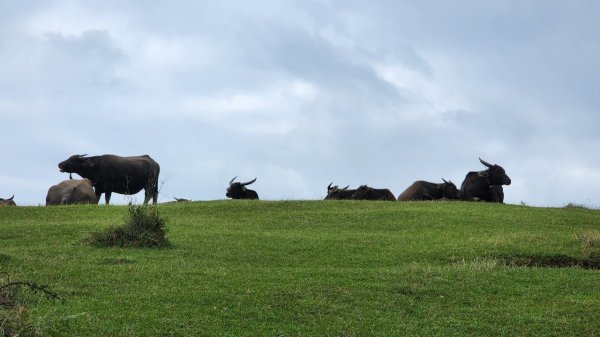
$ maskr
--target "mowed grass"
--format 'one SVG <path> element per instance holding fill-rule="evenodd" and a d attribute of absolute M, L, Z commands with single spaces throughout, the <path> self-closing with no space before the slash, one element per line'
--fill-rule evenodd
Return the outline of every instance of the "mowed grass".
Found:
<path fill-rule="evenodd" d="M 600 211 L 577 208 L 551 209 L 509 205 L 458 202 L 228 201 L 159 204 L 158 213 L 166 219 L 170 247 L 157 249 L 97 248 L 81 242 L 92 233 L 122 223 L 128 206 L 0 207 L 0 272 L 8 272 L 13 280 L 26 280 L 47 285 L 65 299 L 64 304 L 41 299 L 30 305 L 30 317 L 39 331 L 48 336 L 594 336 L 600 335 L 600 270 L 577 267 L 560 268 L 515 266 L 505 262 L 512 256 L 559 256 L 582 257 L 581 236 L 600 231 Z"/>

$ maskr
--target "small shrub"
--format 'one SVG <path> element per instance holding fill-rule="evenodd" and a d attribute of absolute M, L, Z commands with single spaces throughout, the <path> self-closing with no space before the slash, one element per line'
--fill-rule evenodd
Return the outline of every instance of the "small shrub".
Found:
<path fill-rule="evenodd" d="M 168 246 L 168 240 L 166 237 L 166 227 L 164 219 L 160 217 L 156 207 L 144 205 L 141 206 L 131 205 L 128 209 L 124 224 L 118 227 L 110 228 L 105 231 L 93 234 L 88 240 L 91 244 L 102 247 L 109 247 L 113 246 L 120 247 L 159 247 Z"/>
<path fill-rule="evenodd" d="M 564 206 L 564 208 L 569 209 L 588 209 L 590 208 L 582 204 L 573 203 L 571 202 Z"/>

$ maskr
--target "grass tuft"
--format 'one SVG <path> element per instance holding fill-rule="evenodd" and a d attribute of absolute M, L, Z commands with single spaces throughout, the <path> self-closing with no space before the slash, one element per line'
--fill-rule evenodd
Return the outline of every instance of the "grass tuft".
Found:
<path fill-rule="evenodd" d="M 4 283 L 0 284 L 0 337 L 33 337 L 40 336 L 30 317 L 28 306 L 29 298 L 27 293 L 34 293 L 44 295 L 50 299 L 58 300 L 62 299 L 57 294 L 50 290 L 45 286 L 41 286 L 34 283 L 21 281 L 15 281 L 11 282 L 6 272 L 1 275 L 8 280 Z"/>
<path fill-rule="evenodd" d="M 164 247 L 169 245 L 169 241 L 166 237 L 166 224 L 164 219 L 159 216 L 156 206 L 138 205 L 130 205 L 123 226 L 110 228 L 102 232 L 95 233 L 87 240 L 91 244 L 100 247 L 135 247 L 139 248 L 146 247 Z"/>
<path fill-rule="evenodd" d="M 592 230 L 583 233 L 579 238 L 580 244 L 580 248 L 583 258 L 593 264 L 600 265 L 600 232 Z"/>

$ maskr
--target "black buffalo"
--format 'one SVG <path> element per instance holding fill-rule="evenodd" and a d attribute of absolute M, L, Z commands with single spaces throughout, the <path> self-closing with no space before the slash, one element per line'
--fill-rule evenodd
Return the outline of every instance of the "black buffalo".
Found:
<path fill-rule="evenodd" d="M 494 185 L 489 188 L 484 199 L 485 201 L 503 203 L 504 199 L 504 195 L 503 188 L 501 185 Z"/>
<path fill-rule="evenodd" d="M 340 188 L 339 189 L 337 185 L 331 187 L 332 183 L 330 183 L 327 188 L 327 196 L 323 199 L 326 200 L 345 200 L 352 199 L 352 195 L 356 192 L 356 189 L 348 189 L 349 186 L 343 187 L 345 188 Z"/>
<path fill-rule="evenodd" d="M 396 201 L 396 199 L 392 192 L 388 189 L 378 189 L 372 188 L 366 185 L 361 185 L 352 196 L 352 199 L 359 200 L 373 200 L 392 201 Z"/>
<path fill-rule="evenodd" d="M 246 188 L 246 186 L 251 184 L 255 182 L 257 178 L 255 178 L 252 180 L 244 183 L 236 182 L 234 184 L 234 180 L 238 177 L 235 177 L 229 181 L 229 186 L 226 191 L 226 196 L 233 199 L 260 199 L 256 191 Z"/>
<path fill-rule="evenodd" d="M 504 194 L 501 185 L 511 185 L 511 180 L 502 167 L 498 165 L 492 165 L 479 158 L 480 162 L 488 168 L 484 171 L 474 172 L 469 172 L 466 176 L 461 186 L 459 194 L 460 199 L 465 200 L 477 200 L 493 202 L 503 202 Z M 496 186 L 500 186 L 499 190 Z"/>
<path fill-rule="evenodd" d="M 0 198 L 0 206 L 16 206 L 16 203 L 13 201 L 14 195 L 10 198 L 6 199 Z"/>
<path fill-rule="evenodd" d="M 155 205 L 158 197 L 158 179 L 160 171 L 160 165 L 148 155 L 124 157 L 108 155 L 86 157 L 86 155 L 74 155 L 59 164 L 58 166 L 61 172 L 77 173 L 82 177 L 90 179 L 93 185 L 97 199 L 100 200 L 101 193 L 105 193 L 105 201 L 108 205 L 112 192 L 129 195 L 137 193 L 143 189 L 145 190 L 144 204 L 147 204 L 151 197 Z"/>
<path fill-rule="evenodd" d="M 416 181 L 398 196 L 398 201 L 427 200 L 452 199 L 458 199 L 459 195 L 459 191 L 453 182 L 442 179 L 444 183 L 435 183 L 424 181 Z"/>
<path fill-rule="evenodd" d="M 60 183 L 49 188 L 46 198 L 46 205 L 84 204 L 97 204 L 99 199 L 96 196 L 90 180 L 86 178 L 80 180 L 74 179 L 65 180 Z"/>

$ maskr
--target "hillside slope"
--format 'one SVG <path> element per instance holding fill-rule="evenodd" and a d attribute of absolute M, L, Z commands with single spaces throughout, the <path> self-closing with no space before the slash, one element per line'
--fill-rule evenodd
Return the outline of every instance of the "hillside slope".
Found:
<path fill-rule="evenodd" d="M 65 298 L 65 303 L 37 300 L 30 308 L 31 321 L 44 335 L 103 336 L 409 336 L 469 335 L 518 336 L 594 335 L 600 333 L 600 271 L 583 262 L 588 254 L 580 238 L 600 232 L 600 211 L 575 208 L 549 209 L 507 205 L 451 202 L 256 201 L 217 201 L 158 205 L 159 214 L 166 219 L 171 247 L 158 249 L 96 248 L 81 242 L 93 232 L 121 223 L 128 206 L 0 207 L 0 271 L 11 278 L 45 284 Z"/>

